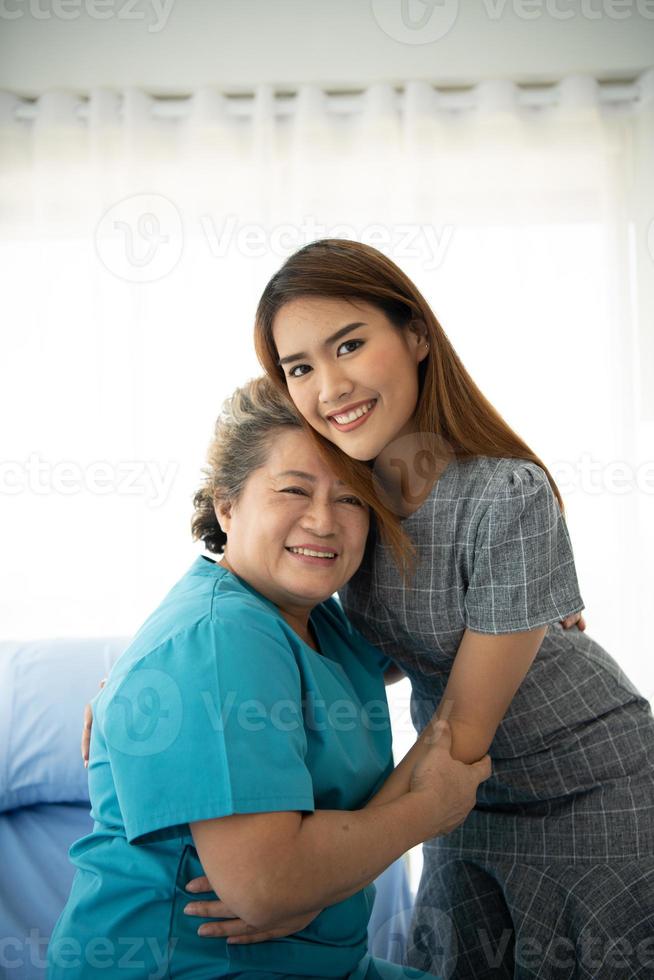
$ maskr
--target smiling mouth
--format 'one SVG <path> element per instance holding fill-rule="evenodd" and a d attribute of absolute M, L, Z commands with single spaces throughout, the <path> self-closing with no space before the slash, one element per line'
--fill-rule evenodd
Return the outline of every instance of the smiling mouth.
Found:
<path fill-rule="evenodd" d="M 348 413 L 340 415 L 332 415 L 327 418 L 329 422 L 341 431 L 348 431 L 362 424 L 374 410 L 377 403 L 377 399 L 373 399 Z"/>
<path fill-rule="evenodd" d="M 335 561 L 338 556 L 336 552 L 316 551 L 310 549 L 285 547 L 285 550 L 293 557 L 304 564 L 308 564 L 325 566 Z"/>

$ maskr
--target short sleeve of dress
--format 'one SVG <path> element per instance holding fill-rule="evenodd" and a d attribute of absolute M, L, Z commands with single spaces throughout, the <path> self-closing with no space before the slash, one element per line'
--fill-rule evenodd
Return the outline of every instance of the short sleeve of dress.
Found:
<path fill-rule="evenodd" d="M 584 608 L 576 574 L 571 543 L 565 520 L 546 474 L 537 464 L 527 462 L 516 465 L 483 514 L 476 531 L 472 572 L 465 597 L 465 625 L 476 632 L 496 634 L 530 630 L 542 625 L 556 622 Z"/>
<path fill-rule="evenodd" d="M 129 841 L 188 833 L 187 823 L 237 813 L 291 810 L 314 811 L 313 781 L 305 760 L 307 744 L 301 701 L 301 683 L 297 662 L 273 616 L 252 606 L 222 620 L 208 617 L 166 641 L 133 666 L 110 693 L 99 721 L 106 744 L 119 807 Z"/>

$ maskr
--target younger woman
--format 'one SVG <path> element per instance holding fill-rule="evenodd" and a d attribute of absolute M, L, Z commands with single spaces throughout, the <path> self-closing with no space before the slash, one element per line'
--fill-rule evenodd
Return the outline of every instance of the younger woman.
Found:
<path fill-rule="evenodd" d="M 465 369 L 431 309 L 412 281 L 384 254 L 357 242 L 323 239 L 292 255 L 266 286 L 257 310 L 255 340 L 258 356 L 270 379 L 292 400 L 331 468 L 377 511 L 362 564 L 339 594 L 349 618 L 411 678 L 413 723 L 420 732 L 434 713 L 449 713 L 455 758 L 470 762 L 490 751 L 494 766 L 468 819 L 452 834 L 427 842 L 413 923 L 412 965 L 460 980 L 498 978 L 646 977 L 654 973 L 654 722 L 649 703 L 599 644 L 584 633 L 583 610 L 560 494 L 545 465 L 489 404 Z"/>

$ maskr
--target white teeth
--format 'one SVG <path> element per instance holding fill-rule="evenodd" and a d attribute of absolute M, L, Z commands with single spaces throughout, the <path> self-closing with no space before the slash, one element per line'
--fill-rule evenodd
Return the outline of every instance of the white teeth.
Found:
<path fill-rule="evenodd" d="M 371 401 L 367 405 L 361 406 L 346 415 L 338 415 L 330 416 L 340 424 L 346 424 L 355 420 L 370 411 L 375 402 Z"/>
<path fill-rule="evenodd" d="M 302 548 L 296 548 L 292 547 L 287 549 L 293 553 L 300 554 L 317 557 L 328 558 L 332 558 L 336 557 L 335 553 L 326 552 L 324 553 L 310 550 Z"/>

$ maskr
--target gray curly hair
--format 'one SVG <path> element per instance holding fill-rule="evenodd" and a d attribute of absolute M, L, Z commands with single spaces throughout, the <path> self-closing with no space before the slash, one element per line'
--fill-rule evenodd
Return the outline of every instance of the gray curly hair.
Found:
<path fill-rule="evenodd" d="M 266 464 L 274 431 L 284 427 L 304 428 L 304 423 L 292 404 L 265 375 L 248 381 L 223 402 L 222 410 L 215 424 L 213 437 L 208 448 L 207 459 L 208 465 L 202 469 L 204 481 L 193 497 L 194 511 L 191 522 L 193 540 L 201 539 L 209 552 L 222 554 L 227 538 L 216 516 L 214 504 L 219 501 L 237 502 L 251 473 Z"/>

